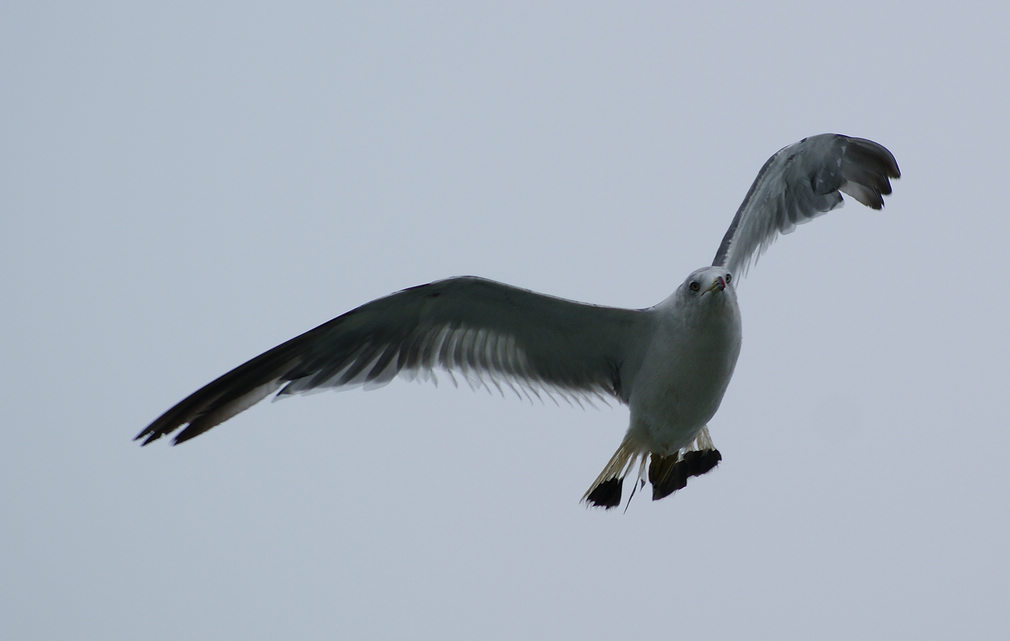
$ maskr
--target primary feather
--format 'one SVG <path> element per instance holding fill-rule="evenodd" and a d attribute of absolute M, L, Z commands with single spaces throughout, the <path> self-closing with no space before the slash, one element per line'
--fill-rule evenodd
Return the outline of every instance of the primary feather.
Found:
<path fill-rule="evenodd" d="M 471 382 L 504 386 L 534 394 L 541 390 L 590 396 L 605 394 L 626 402 L 622 392 L 621 372 L 626 348 L 642 330 L 648 313 L 578 303 L 475 277 L 459 277 L 410 288 L 370 302 L 286 342 L 241 365 L 201 388 L 159 417 L 136 437 L 146 444 L 184 427 L 174 440 L 179 443 L 195 437 L 272 394 L 287 395 L 321 388 L 355 386 L 378 387 L 400 374 L 430 376 L 437 370 L 455 371 Z"/>
<path fill-rule="evenodd" d="M 806 138 L 777 152 L 762 167 L 734 217 L 713 260 L 713 265 L 725 266 L 731 273 L 741 273 L 766 249 L 779 233 L 789 233 L 799 224 L 804 223 L 841 205 L 843 192 L 872 209 L 883 208 L 883 196 L 892 193 L 889 178 L 899 178 L 900 173 L 894 157 L 886 148 L 872 141 L 835 134 L 823 134 Z"/>

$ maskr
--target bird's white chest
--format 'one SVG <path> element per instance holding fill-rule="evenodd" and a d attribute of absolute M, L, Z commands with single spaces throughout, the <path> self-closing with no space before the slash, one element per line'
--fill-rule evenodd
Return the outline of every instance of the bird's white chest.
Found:
<path fill-rule="evenodd" d="M 631 430 L 651 451 L 670 453 L 688 444 L 717 411 L 732 375 L 741 346 L 741 324 L 735 297 L 728 296 L 726 303 L 706 313 L 684 317 L 672 314 L 659 317 L 655 335 L 646 353 L 629 400 L 631 415 Z"/>

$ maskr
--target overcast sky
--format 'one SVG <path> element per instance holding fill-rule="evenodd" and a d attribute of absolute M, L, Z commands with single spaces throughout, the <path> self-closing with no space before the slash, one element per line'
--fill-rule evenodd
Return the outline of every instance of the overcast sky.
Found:
<path fill-rule="evenodd" d="M 769 3 L 730 8 L 609 3 L 143 3 L 12 2 L 0 6 L 0 186 L 2 291 L 0 403 L 0 636 L 10 639 L 1010 639 L 1008 328 L 1008 9 L 998 3 Z M 578 500 L 618 444 L 627 425 L 627 409 L 540 405 L 449 387 L 397 382 L 379 391 L 320 394 L 257 407 L 184 446 L 139 448 L 130 438 L 168 407 L 215 376 L 264 350 L 357 305 L 407 286 L 473 273 L 562 297 L 642 308 L 664 299 L 691 270 L 710 262 L 728 223 L 766 157 L 803 136 L 828 131 L 871 138 L 892 149 L 904 174 L 882 213 L 851 203 L 779 240 L 738 285 L 745 340 L 735 377 L 710 428 L 724 459 L 717 469 L 661 503 L 639 495 L 626 514 L 586 509 Z"/>

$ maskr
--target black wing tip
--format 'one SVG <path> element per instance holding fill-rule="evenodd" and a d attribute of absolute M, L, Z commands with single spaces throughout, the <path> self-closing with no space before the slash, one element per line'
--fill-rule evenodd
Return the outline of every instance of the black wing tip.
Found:
<path fill-rule="evenodd" d="M 881 144 L 869 139 L 846 136 L 841 136 L 845 141 L 853 146 L 865 159 L 877 165 L 886 182 L 887 178 L 898 179 L 902 176 L 896 160 L 891 151 Z M 891 193 L 889 183 L 888 185 L 885 194 Z"/>
<path fill-rule="evenodd" d="M 844 145 L 842 169 L 842 175 L 850 184 L 855 183 L 853 190 L 849 191 L 842 187 L 844 191 L 867 207 L 876 210 L 881 210 L 885 207 L 884 197 L 892 194 L 892 186 L 890 180 L 901 178 L 901 173 L 894 156 L 886 147 L 872 140 L 838 135 Z"/>
<path fill-rule="evenodd" d="M 144 447 L 166 436 L 170 435 L 176 430 L 184 425 L 186 425 L 185 429 L 176 434 L 171 440 L 171 445 L 175 446 L 192 439 L 211 429 L 215 425 L 207 425 L 200 422 L 199 419 L 194 419 L 187 424 L 184 423 L 167 426 L 160 426 L 153 424 L 145 429 L 132 439 L 135 441 L 142 441 L 139 446 Z"/>
<path fill-rule="evenodd" d="M 141 441 L 141 447 L 146 446 L 164 437 L 168 437 L 181 428 L 186 427 L 172 439 L 171 444 L 176 445 L 197 436 L 210 429 L 213 425 L 208 426 L 201 419 L 203 415 L 189 416 L 182 415 L 177 411 L 179 407 L 174 407 L 151 423 L 133 438 L 133 441 Z"/>
<path fill-rule="evenodd" d="M 140 446 L 143 447 L 152 443 L 171 433 L 174 428 L 170 429 L 160 429 L 149 426 L 132 438 L 133 442 L 140 441 Z M 175 440 L 172 444 L 176 444 Z"/>
<path fill-rule="evenodd" d="M 139 444 L 143 447 L 160 438 L 168 432 L 157 428 L 157 421 L 147 426 L 132 439 L 134 442 L 139 441 L 143 441 Z"/>

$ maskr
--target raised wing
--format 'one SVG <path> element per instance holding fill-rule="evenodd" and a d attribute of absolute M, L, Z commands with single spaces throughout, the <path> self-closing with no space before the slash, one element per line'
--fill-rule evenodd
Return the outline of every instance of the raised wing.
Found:
<path fill-rule="evenodd" d="M 437 368 L 459 373 L 472 384 L 504 386 L 535 393 L 539 390 L 586 396 L 611 395 L 627 403 L 627 393 L 622 384 L 622 370 L 627 359 L 635 361 L 643 346 L 636 345 L 636 336 L 646 335 L 641 325 L 650 321 L 647 311 L 627 310 L 581 304 L 474 277 L 459 277 L 415 287 L 375 300 L 271 349 L 202 387 L 163 414 L 135 437 L 145 445 L 184 426 L 174 439 L 174 444 L 193 438 L 276 392 L 279 396 L 321 388 L 360 385 L 371 387 L 383 385 L 400 373 L 430 377 Z"/>
<path fill-rule="evenodd" d="M 763 252 L 779 233 L 789 233 L 798 225 L 842 205 L 842 192 L 873 209 L 883 208 L 883 196 L 892 193 L 889 178 L 900 178 L 900 172 L 894 157 L 887 149 L 873 141 L 836 134 L 824 134 L 806 138 L 777 152 L 762 167 L 727 231 L 713 261 L 713 265 L 724 266 L 732 273 L 746 271 L 750 262 Z"/>

